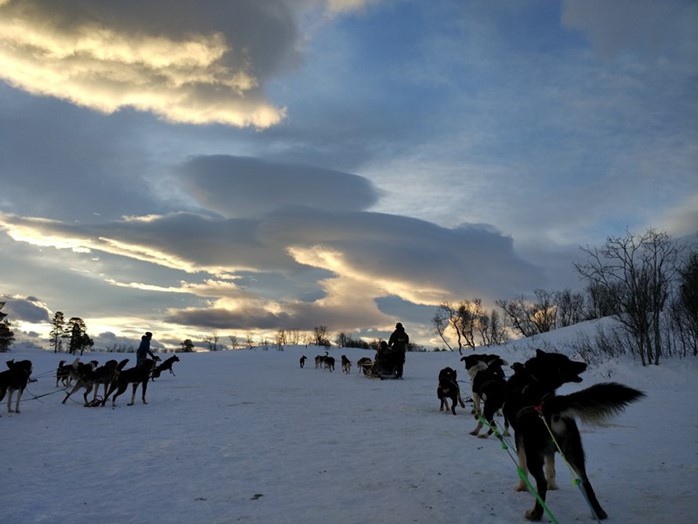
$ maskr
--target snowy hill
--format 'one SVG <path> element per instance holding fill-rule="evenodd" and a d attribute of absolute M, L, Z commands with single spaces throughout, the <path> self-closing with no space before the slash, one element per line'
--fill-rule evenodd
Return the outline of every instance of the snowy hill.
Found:
<path fill-rule="evenodd" d="M 5 522 L 80 523 L 393 523 L 524 523 L 523 512 L 532 505 L 532 495 L 513 491 L 517 478 L 515 464 L 497 439 L 481 440 L 467 434 L 476 424 L 464 409 L 457 416 L 440 412 L 436 392 L 438 370 L 448 365 L 459 370 L 464 394 L 469 389 L 458 353 L 409 353 L 403 381 L 378 381 L 363 377 L 353 368 L 350 375 L 314 368 L 313 358 L 325 348 L 287 347 L 284 351 L 258 349 L 215 353 L 181 354 L 173 375 L 167 373 L 149 385 L 147 405 L 125 406 L 131 394 L 119 396 L 116 408 L 84 408 L 81 392 L 62 405 L 64 394 L 55 384 L 55 367 L 67 355 L 26 348 L 5 354 L 6 359 L 32 359 L 36 381 L 30 384 L 21 405 L 22 414 L 8 414 L 3 401 L 0 422 L 5 449 L 2 465 L 7 474 L 0 500 Z M 698 482 L 698 412 L 695 408 L 697 360 L 665 360 L 660 366 L 645 368 L 627 358 L 592 366 L 573 390 L 610 379 L 644 390 L 648 396 L 604 427 L 582 426 L 590 479 L 611 522 L 633 524 L 666 521 L 675 524 L 694 522 L 698 503 L 693 491 Z M 557 460 L 559 490 L 548 493 L 548 503 L 559 522 L 591 522 L 591 513 L 563 462 Z M 572 328 L 530 340 L 486 351 L 500 353 L 511 362 L 527 360 L 536 345 L 566 352 L 576 334 Z M 347 355 L 352 362 L 374 352 L 354 349 L 331 349 L 331 356 Z M 111 354 L 85 354 L 81 360 L 118 358 Z M 303 370 L 298 365 L 303 353 L 310 359 Z"/>

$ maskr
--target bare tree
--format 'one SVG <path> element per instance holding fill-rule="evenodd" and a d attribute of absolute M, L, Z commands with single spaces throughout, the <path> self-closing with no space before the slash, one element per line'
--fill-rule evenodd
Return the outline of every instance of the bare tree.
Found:
<path fill-rule="evenodd" d="M 283 328 L 279 328 L 277 332 L 276 337 L 276 345 L 280 350 L 283 349 L 287 339 L 285 330 Z"/>
<path fill-rule="evenodd" d="M 328 336 L 328 331 L 327 326 L 321 325 L 313 328 L 313 343 L 318 346 L 323 346 L 327 347 L 331 345 Z"/>
<path fill-rule="evenodd" d="M 557 306 L 557 326 L 562 327 L 571 326 L 585 320 L 586 316 L 585 311 L 585 301 L 583 293 L 576 293 L 568 288 L 555 293 L 555 299 Z"/>
<path fill-rule="evenodd" d="M 555 298 L 556 292 L 540 289 L 534 291 L 535 300 L 529 300 L 523 294 L 512 300 L 497 300 L 496 304 L 503 310 L 512 328 L 524 337 L 528 337 L 555 329 L 558 307 Z"/>
<path fill-rule="evenodd" d="M 445 302 L 437 307 L 437 311 L 433 319 L 434 326 L 436 331 L 440 336 L 448 348 L 452 350 L 446 338 L 446 333 L 450 330 L 455 333 L 458 346 L 458 350 L 461 355 L 466 339 L 461 324 L 458 311 L 458 305 L 455 306 L 448 302 Z"/>
<path fill-rule="evenodd" d="M 679 270 L 679 279 L 677 292 L 671 308 L 671 318 L 676 328 L 677 336 L 682 347 L 684 357 L 688 352 L 698 357 L 698 252 L 690 252 L 687 257 L 685 262 Z"/>
<path fill-rule="evenodd" d="M 542 289 L 537 289 L 533 291 L 537 300 L 533 302 L 527 312 L 530 317 L 532 324 L 535 326 L 537 333 L 547 333 L 556 328 L 557 309 L 558 309 L 555 299 L 555 292 Z"/>
<path fill-rule="evenodd" d="M 449 350 L 453 350 L 448 342 L 447 334 L 451 332 L 455 334 L 458 345 L 459 354 L 462 354 L 463 347 L 473 349 L 479 346 L 501 343 L 507 338 L 504 327 L 496 311 L 486 312 L 482 306 L 482 302 L 480 298 L 464 300 L 455 305 L 448 302 L 445 302 L 438 306 L 432 321 L 435 331 L 443 341 Z"/>
<path fill-rule="evenodd" d="M 450 325 L 450 307 L 445 303 L 439 306 L 438 306 L 435 314 L 432 320 L 436 333 L 442 340 L 446 346 L 450 351 L 454 351 L 450 345 L 446 337 L 446 333 Z M 462 346 L 459 344 L 459 353 L 462 354 Z"/>
<path fill-rule="evenodd" d="M 662 353 L 661 316 L 666 304 L 675 272 L 675 266 L 680 250 L 676 243 L 667 234 L 650 230 L 640 236 L 627 232 L 624 237 L 608 237 L 602 248 L 588 247 L 581 249 L 587 254 L 587 262 L 574 265 L 579 274 L 614 297 L 618 310 L 616 317 L 634 340 L 643 365 L 658 363 Z"/>
<path fill-rule="evenodd" d="M 346 332 L 342 331 L 341 331 L 336 335 L 335 339 L 335 343 L 336 343 L 338 347 L 347 347 L 347 343 L 351 338 Z"/>
<path fill-rule="evenodd" d="M 234 334 L 230 335 L 229 334 L 230 345 L 231 343 L 231 348 L 234 350 L 236 350 L 239 344 L 239 342 L 238 337 Z"/>
<path fill-rule="evenodd" d="M 619 291 L 614 284 L 604 285 L 591 281 L 587 286 L 586 290 L 589 301 L 588 318 L 600 318 L 620 315 L 619 305 L 616 297 Z"/>
<path fill-rule="evenodd" d="M 500 299 L 495 302 L 504 312 L 509 323 L 514 331 L 525 337 L 534 336 L 537 332 L 535 325 L 531 322 L 528 302 L 522 294 L 520 297 L 510 300 Z"/>
<path fill-rule="evenodd" d="M 293 330 L 287 330 L 287 337 L 288 341 L 287 343 L 291 345 L 297 345 L 301 344 L 302 336 L 300 330 L 296 329 L 291 329 Z"/>
<path fill-rule="evenodd" d="M 204 337 L 204 340 L 209 350 L 210 351 L 214 352 L 218 350 L 218 342 L 219 338 L 215 331 L 212 335 Z"/>
<path fill-rule="evenodd" d="M 506 343 L 509 337 L 508 336 L 504 324 L 500 318 L 499 313 L 495 310 L 491 310 L 489 315 L 484 315 L 480 318 L 478 330 L 478 333 L 483 345 L 487 346 L 500 345 Z"/>

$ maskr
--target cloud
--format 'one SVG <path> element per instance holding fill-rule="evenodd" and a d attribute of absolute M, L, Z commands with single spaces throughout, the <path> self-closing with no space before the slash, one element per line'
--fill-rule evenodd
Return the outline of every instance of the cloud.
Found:
<path fill-rule="evenodd" d="M 0 3 L 0 77 L 13 86 L 35 94 L 54 97 L 109 114 L 126 107 L 151 112 L 169 121 L 196 124 L 218 123 L 240 127 L 249 126 L 264 128 L 278 124 L 285 116 L 285 110 L 269 102 L 263 91 L 264 62 L 266 48 L 256 50 L 250 41 L 233 41 L 230 34 L 212 29 L 198 30 L 194 27 L 179 27 L 159 21 L 152 31 L 146 19 L 138 22 L 139 9 L 123 13 L 109 3 L 92 4 L 83 11 L 69 11 L 62 3 L 38 1 Z M 294 35 L 292 13 L 278 4 L 277 9 L 252 8 L 252 3 L 242 2 L 234 14 L 244 19 L 263 33 L 281 23 L 289 26 L 288 30 L 265 35 L 270 41 Z M 172 10 L 169 3 L 162 3 L 153 13 L 168 21 L 175 14 L 185 15 L 195 6 L 185 2 L 183 7 Z"/>
<path fill-rule="evenodd" d="M 688 235 L 692 235 L 698 232 L 698 194 L 694 194 L 689 196 L 679 205 L 669 210 L 664 217 L 660 217 L 659 223 L 661 224 L 661 228 L 665 230 L 670 234 L 678 237 Z"/>
<path fill-rule="evenodd" d="M 231 3 L 181 0 L 175 4 L 161 0 L 122 5 L 116 2 L 85 2 L 61 3 L 48 0 L 27 0 L 20 2 L 0 1 L 0 78 L 14 87 L 36 95 L 53 97 L 108 114 L 127 108 L 152 113 L 169 122 L 195 124 L 221 124 L 239 127 L 251 126 L 262 129 L 277 125 L 286 117 L 286 109 L 268 99 L 265 83 L 281 72 L 291 70 L 301 63 L 302 36 L 297 23 L 303 12 L 317 5 L 318 1 L 294 2 L 283 0 L 241 0 Z M 331 16 L 353 12 L 375 2 L 369 0 L 328 0 L 319 3 Z"/>
<path fill-rule="evenodd" d="M 352 12 L 363 9 L 368 5 L 377 3 L 381 0 L 326 0 L 327 4 L 327 11 L 331 13 L 345 13 Z"/>
<path fill-rule="evenodd" d="M 624 52 L 643 52 L 657 55 L 669 52 L 680 51 L 688 42 L 694 53 L 698 42 L 695 31 L 698 20 L 698 6 L 689 0 L 638 1 L 632 0 L 618 0 L 611 2 L 600 0 L 564 0 L 562 11 L 562 24 L 568 28 L 580 30 L 587 34 L 595 49 L 604 56 L 615 56 Z"/>
<path fill-rule="evenodd" d="M 189 273 L 205 271 L 215 274 L 220 272 L 242 270 L 256 270 L 261 262 L 266 267 L 276 270 L 285 270 L 294 266 L 293 261 L 280 247 L 261 244 L 257 239 L 258 222 L 251 220 L 226 219 L 221 220 L 184 213 L 162 216 L 127 217 L 123 220 L 100 224 L 84 225 L 34 218 L 25 218 L 13 215 L 0 214 L 0 226 L 16 241 L 25 242 L 38 247 L 51 247 L 85 253 L 99 251 Z"/>
<path fill-rule="evenodd" d="M 8 315 L 6 319 L 12 323 L 18 321 L 38 324 L 39 323 L 48 322 L 50 316 L 49 311 L 46 305 L 35 297 L 26 297 L 24 298 L 12 296 L 0 296 L 0 302 L 5 302 L 2 312 Z"/>
<path fill-rule="evenodd" d="M 97 252 L 178 270 L 184 278 L 175 286 L 155 286 L 140 282 L 121 283 L 111 280 L 106 284 L 163 293 L 183 293 L 199 297 L 206 305 L 170 309 L 166 317 L 171 321 L 214 327 L 224 325 L 263 329 L 273 325 L 293 329 L 310 329 L 319 323 L 345 328 L 359 328 L 376 322 L 387 325 L 393 320 L 376 305 L 382 297 L 398 297 L 409 303 L 433 306 L 444 300 L 459 300 L 464 296 L 479 297 L 489 304 L 514 290 L 526 291 L 543 282 L 540 270 L 520 259 L 514 251 L 512 240 L 487 226 L 467 224 L 450 229 L 416 219 L 378 213 L 286 206 L 255 219 L 232 219 L 181 213 L 165 216 L 144 216 L 88 226 L 0 214 L 0 224 L 14 240 L 48 248 L 69 249 L 81 256 L 93 256 Z M 211 275 L 204 283 L 195 284 L 194 275 Z M 305 297 L 297 292 L 305 289 Z"/>
<path fill-rule="evenodd" d="M 289 205 L 309 207 L 317 209 L 351 211 L 367 209 L 376 203 L 380 194 L 369 181 L 356 175 L 317 167 L 277 163 L 254 158 L 225 156 L 194 157 L 180 168 L 178 177 L 185 189 L 203 207 L 227 217 L 243 217 L 258 216 Z"/>

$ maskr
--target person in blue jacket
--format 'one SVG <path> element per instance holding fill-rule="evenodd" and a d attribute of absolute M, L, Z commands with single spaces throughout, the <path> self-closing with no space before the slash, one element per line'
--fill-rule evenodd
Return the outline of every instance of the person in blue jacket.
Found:
<path fill-rule="evenodd" d="M 150 342 L 152 338 L 152 332 L 147 332 L 141 337 L 141 341 L 136 353 L 137 362 L 136 363 L 137 367 L 139 365 L 150 356 L 154 360 L 159 360 L 153 353 L 150 349 Z"/>

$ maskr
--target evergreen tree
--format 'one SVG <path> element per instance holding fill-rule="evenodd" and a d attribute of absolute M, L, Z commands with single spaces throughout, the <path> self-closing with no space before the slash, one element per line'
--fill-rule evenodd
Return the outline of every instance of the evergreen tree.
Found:
<path fill-rule="evenodd" d="M 66 332 L 69 333 L 69 354 L 75 354 L 79 351 L 81 356 L 86 349 L 91 348 L 94 344 L 93 340 L 87 335 L 87 331 L 85 323 L 80 317 L 71 317 L 68 322 Z"/>
<path fill-rule="evenodd" d="M 65 324 L 65 318 L 63 312 L 57 311 L 54 315 L 53 319 L 51 320 L 51 324 L 53 327 L 50 333 L 51 341 L 54 349 L 54 353 L 59 352 L 62 346 L 61 342 L 61 338 L 65 335 L 66 328 Z"/>
<path fill-rule="evenodd" d="M 7 314 L 0 312 L 0 352 L 5 352 L 9 350 L 9 348 L 15 339 L 13 331 L 11 330 L 10 323 L 6 318 Z M 0 311 L 4 306 L 6 302 L 0 302 Z"/>

